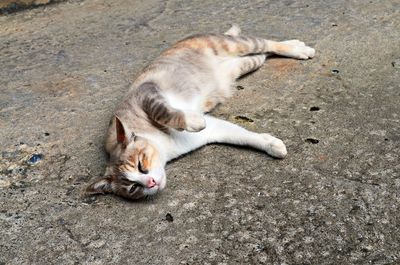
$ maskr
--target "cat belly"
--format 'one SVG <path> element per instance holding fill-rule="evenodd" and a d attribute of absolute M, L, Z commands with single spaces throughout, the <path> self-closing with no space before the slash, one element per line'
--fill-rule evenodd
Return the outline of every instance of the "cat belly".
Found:
<path fill-rule="evenodd" d="M 169 105 L 174 108 L 177 109 L 184 111 L 186 110 L 188 111 L 192 111 L 197 112 L 202 111 L 202 104 L 203 100 L 201 95 L 195 95 L 183 97 L 184 96 L 175 95 L 171 93 L 167 93 L 164 95 Z"/>

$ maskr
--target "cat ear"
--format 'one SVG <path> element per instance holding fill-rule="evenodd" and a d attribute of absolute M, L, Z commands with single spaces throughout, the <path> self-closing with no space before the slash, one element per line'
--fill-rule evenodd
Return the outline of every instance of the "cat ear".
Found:
<path fill-rule="evenodd" d="M 120 119 L 116 116 L 115 115 L 116 123 L 116 130 L 117 142 L 122 144 L 127 145 L 128 142 L 128 138 L 126 134 L 126 131 Z"/>
<path fill-rule="evenodd" d="M 116 116 L 115 115 L 116 123 L 116 130 L 117 142 L 121 144 L 125 147 L 127 146 L 129 142 L 134 141 L 136 136 L 135 135 L 133 132 L 129 135 L 128 136 L 127 131 L 124 126 L 120 119 Z"/>
<path fill-rule="evenodd" d="M 104 177 L 91 184 L 86 188 L 85 193 L 88 195 L 100 194 L 111 193 L 112 191 L 112 178 L 109 176 L 105 177 Z"/>

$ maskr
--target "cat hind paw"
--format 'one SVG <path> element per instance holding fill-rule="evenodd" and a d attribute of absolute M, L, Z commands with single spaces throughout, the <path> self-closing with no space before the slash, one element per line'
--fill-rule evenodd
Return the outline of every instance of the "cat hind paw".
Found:
<path fill-rule="evenodd" d="M 313 58 L 315 55 L 315 49 L 305 45 L 305 43 L 301 41 L 297 40 L 290 40 L 286 41 L 281 42 L 288 45 L 292 48 L 289 55 L 294 58 L 301 59 L 303 60 Z"/>

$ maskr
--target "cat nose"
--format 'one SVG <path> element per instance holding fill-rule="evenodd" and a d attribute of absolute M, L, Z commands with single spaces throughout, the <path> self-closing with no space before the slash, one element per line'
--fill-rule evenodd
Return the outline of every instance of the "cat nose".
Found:
<path fill-rule="evenodd" d="M 147 182 L 147 188 L 151 188 L 155 186 L 156 184 L 155 180 L 154 180 L 151 176 Z"/>

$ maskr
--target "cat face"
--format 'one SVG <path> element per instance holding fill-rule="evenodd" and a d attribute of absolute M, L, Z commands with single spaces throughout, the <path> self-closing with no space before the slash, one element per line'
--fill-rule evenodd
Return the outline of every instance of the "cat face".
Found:
<path fill-rule="evenodd" d="M 117 144 L 114 150 L 111 154 L 110 164 L 107 168 L 105 176 L 89 186 L 85 191 L 89 194 L 97 194 L 112 193 L 130 199 L 138 199 L 153 195 L 165 188 L 166 184 L 166 176 L 164 166 L 161 162 L 157 148 L 146 139 L 147 138 L 132 135 L 127 137 L 123 126 L 117 117 L 116 125 L 117 131 Z"/>

